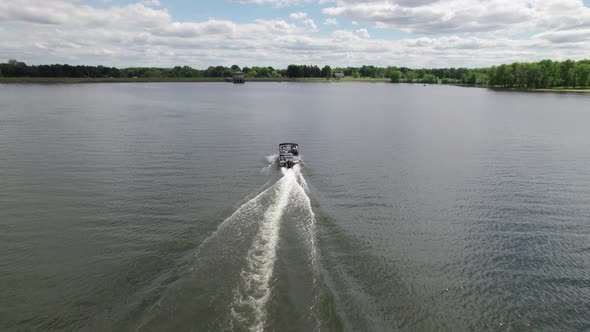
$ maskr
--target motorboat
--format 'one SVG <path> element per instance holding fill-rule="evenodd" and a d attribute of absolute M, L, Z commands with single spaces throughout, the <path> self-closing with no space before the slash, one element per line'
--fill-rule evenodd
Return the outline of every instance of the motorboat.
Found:
<path fill-rule="evenodd" d="M 278 163 L 279 167 L 291 168 L 295 165 L 299 164 L 301 160 L 299 154 L 299 145 L 296 143 L 280 143 L 279 146 L 279 150 Z"/>

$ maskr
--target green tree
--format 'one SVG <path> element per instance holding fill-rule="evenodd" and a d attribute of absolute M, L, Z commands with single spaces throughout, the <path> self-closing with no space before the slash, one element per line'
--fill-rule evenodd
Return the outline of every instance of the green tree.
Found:
<path fill-rule="evenodd" d="M 573 71 L 574 65 L 574 61 L 573 61 L 569 59 L 562 62 L 561 62 L 560 66 L 561 84 L 565 87 L 572 87 L 575 85 Z"/>
<path fill-rule="evenodd" d="M 515 85 L 521 88 L 525 87 L 527 84 L 527 70 L 528 64 L 524 63 L 515 63 L 511 64 L 511 69 L 513 73 L 515 80 Z"/>
<path fill-rule="evenodd" d="M 526 72 L 526 87 L 529 88 L 540 88 L 541 86 L 541 70 L 539 66 L 535 63 L 529 63 L 531 64 L 526 64 L 527 71 Z"/>
<path fill-rule="evenodd" d="M 540 69 L 539 87 L 545 88 L 549 88 L 559 84 L 560 78 L 558 71 L 557 65 L 551 60 L 543 60 L 537 63 Z"/>
<path fill-rule="evenodd" d="M 321 69 L 321 76 L 327 78 L 325 79 L 330 79 L 332 76 L 332 69 L 328 64 Z"/>
<path fill-rule="evenodd" d="M 422 83 L 437 84 L 438 82 L 438 80 L 436 76 L 432 74 L 424 74 L 423 78 L 421 80 Z"/>
<path fill-rule="evenodd" d="M 469 76 L 468 81 L 467 79 L 467 84 L 476 85 L 477 83 L 477 76 L 475 72 L 472 72 Z"/>
<path fill-rule="evenodd" d="M 507 88 L 515 86 L 514 85 L 514 77 L 513 72 L 511 66 L 503 64 L 495 68 L 494 85 L 496 85 Z"/>
<path fill-rule="evenodd" d="M 303 77 L 303 71 L 302 73 L 303 67 L 304 66 L 300 66 L 292 64 L 288 66 L 287 69 L 286 73 L 287 77 L 294 78 Z"/>
<path fill-rule="evenodd" d="M 140 76 L 140 77 L 149 78 L 157 78 L 162 77 L 161 72 L 159 69 L 160 68 L 146 68 L 146 70 L 144 70 Z M 96 75 L 92 75 L 91 73 L 91 77 L 97 77 Z"/>
<path fill-rule="evenodd" d="M 399 83 L 401 78 L 401 71 L 397 70 L 392 70 L 389 77 L 392 83 Z"/>
<path fill-rule="evenodd" d="M 574 71 L 575 80 L 578 86 L 586 86 L 590 85 L 589 78 L 590 80 L 590 64 L 582 63 L 583 62 L 579 62 L 575 64 Z"/>
<path fill-rule="evenodd" d="M 406 79 L 408 82 L 413 83 L 416 78 L 416 73 L 412 70 L 405 72 Z"/>
<path fill-rule="evenodd" d="M 269 67 L 262 67 L 258 69 L 257 77 L 268 77 L 270 76 L 270 72 L 268 68 Z"/>

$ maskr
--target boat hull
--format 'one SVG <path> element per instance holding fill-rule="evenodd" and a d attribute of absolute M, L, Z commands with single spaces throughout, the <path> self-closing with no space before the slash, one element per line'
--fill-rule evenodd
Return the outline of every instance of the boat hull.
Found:
<path fill-rule="evenodd" d="M 296 165 L 300 163 L 299 150 L 299 145 L 295 143 L 280 143 L 279 147 L 278 166 L 280 167 L 291 168 Z"/>

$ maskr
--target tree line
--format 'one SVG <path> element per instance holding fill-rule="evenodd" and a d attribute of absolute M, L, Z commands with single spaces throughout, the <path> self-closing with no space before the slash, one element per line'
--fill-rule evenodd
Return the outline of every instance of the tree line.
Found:
<path fill-rule="evenodd" d="M 537 62 L 519 62 L 484 68 L 430 68 L 415 69 L 395 66 L 381 67 L 366 65 L 359 67 L 332 67 L 327 65 L 320 68 L 316 65 L 290 65 L 283 69 L 256 66 L 240 68 L 237 64 L 230 67 L 220 66 L 211 66 L 206 69 L 196 69 L 189 66 L 178 66 L 171 68 L 143 67 L 117 68 L 113 67 L 58 64 L 46 65 L 29 65 L 11 58 L 7 63 L 0 63 L 0 77 L 63 77 L 86 78 L 181 78 L 199 77 L 204 78 L 217 78 L 230 77 L 235 71 L 242 71 L 247 78 L 332 78 L 336 72 L 348 77 L 360 78 L 388 79 L 392 82 L 427 83 L 431 84 L 444 83 L 462 84 L 509 88 L 522 88 L 583 87 L 590 86 L 590 60 L 575 61 L 571 60 L 560 61 L 544 60 Z"/>

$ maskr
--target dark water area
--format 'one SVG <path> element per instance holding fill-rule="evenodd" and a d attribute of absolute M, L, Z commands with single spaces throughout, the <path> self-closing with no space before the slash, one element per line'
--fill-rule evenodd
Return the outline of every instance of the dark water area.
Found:
<path fill-rule="evenodd" d="M 590 94 L 528 93 L 429 85 L 349 83 L 334 84 L 270 83 L 162 83 L 160 84 L 0 85 L 0 330 L 235 331 L 546 330 L 590 330 Z M 272 163 L 279 142 L 299 142 L 304 166 L 283 172 Z"/>

